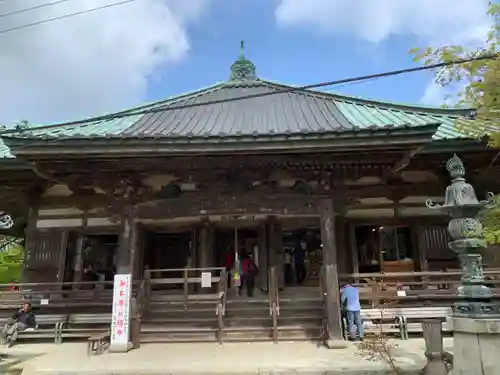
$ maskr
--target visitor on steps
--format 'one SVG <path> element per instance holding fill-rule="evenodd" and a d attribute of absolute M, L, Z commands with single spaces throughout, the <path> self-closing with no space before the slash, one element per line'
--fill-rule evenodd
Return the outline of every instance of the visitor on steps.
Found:
<path fill-rule="evenodd" d="M 231 271 L 234 265 L 234 251 L 233 251 L 228 247 L 226 250 L 225 261 L 225 265 L 227 276 L 227 286 L 229 289 L 232 285 L 231 281 L 232 281 L 231 275 Z"/>
<path fill-rule="evenodd" d="M 347 317 L 348 328 L 349 332 L 349 339 L 354 342 L 358 336 L 362 342 L 364 337 L 364 329 L 363 324 L 361 318 L 361 309 L 359 297 L 359 290 L 351 285 L 346 283 L 341 293 L 341 302 L 343 306 L 345 303 L 345 309 Z"/>
<path fill-rule="evenodd" d="M 307 244 L 305 241 L 301 241 L 295 248 L 293 254 L 296 276 L 296 281 L 298 285 L 301 285 L 305 279 L 307 274 L 307 270 L 305 264 L 305 259 Z"/>
<path fill-rule="evenodd" d="M 8 347 L 12 347 L 17 340 L 19 332 L 24 331 L 28 329 L 36 329 L 36 320 L 35 316 L 32 312 L 30 303 L 26 302 L 19 311 L 14 314 L 8 321 L 3 330 L 2 335 L 2 339 L 7 343 Z"/>
<path fill-rule="evenodd" d="M 246 286 L 247 296 L 249 297 L 253 297 L 253 295 L 255 284 L 255 278 L 258 273 L 258 269 L 255 263 L 251 254 L 244 257 L 242 261 L 242 271 L 240 289 L 240 296 L 243 287 Z"/>

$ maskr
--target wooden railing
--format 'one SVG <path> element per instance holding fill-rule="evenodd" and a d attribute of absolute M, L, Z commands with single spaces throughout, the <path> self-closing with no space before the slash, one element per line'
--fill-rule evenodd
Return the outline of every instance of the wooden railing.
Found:
<path fill-rule="evenodd" d="M 450 304 L 458 298 L 456 291 L 457 286 L 460 284 L 462 273 L 457 271 L 451 272 L 409 272 L 387 273 L 368 273 L 344 274 L 339 276 L 340 282 L 342 284 L 348 283 L 359 288 L 360 292 L 360 300 L 365 307 L 375 307 L 386 303 L 408 305 L 413 304 L 417 305 Z M 496 269 L 486 269 L 484 273 L 486 279 L 486 283 L 492 290 L 495 299 L 500 299 L 500 270 Z"/>
<path fill-rule="evenodd" d="M 269 270 L 269 286 L 268 290 L 269 294 L 269 306 L 270 316 L 272 317 L 273 335 L 273 340 L 276 344 L 278 341 L 278 317 L 280 313 L 279 298 L 279 288 L 276 267 L 272 266 Z"/>
<path fill-rule="evenodd" d="M 44 308 L 59 307 L 89 307 L 101 305 L 104 306 L 110 306 L 113 296 L 113 281 L 96 281 L 94 282 L 52 282 L 30 283 L 0 284 L 0 307 L 5 309 L 10 307 L 14 308 L 18 308 L 23 302 L 28 301 L 35 307 L 39 306 Z M 132 294 L 136 293 L 141 282 L 135 281 L 132 286 Z"/>
<path fill-rule="evenodd" d="M 158 288 L 165 288 L 182 290 L 184 304 L 184 308 L 187 309 L 190 295 L 195 295 L 193 286 L 197 285 L 201 285 L 201 273 L 204 272 L 218 273 L 218 275 L 211 275 L 211 283 L 219 283 L 221 277 L 221 273 L 226 269 L 222 267 L 208 267 L 206 268 L 190 268 L 168 269 L 152 269 L 148 270 L 150 275 L 150 281 L 151 289 Z M 163 277 L 164 274 L 169 274 L 173 277 Z M 159 273 L 160 277 L 156 277 Z"/>

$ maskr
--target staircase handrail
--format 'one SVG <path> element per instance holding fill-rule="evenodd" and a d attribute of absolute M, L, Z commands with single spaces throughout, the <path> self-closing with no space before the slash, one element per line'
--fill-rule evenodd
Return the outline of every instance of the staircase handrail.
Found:
<path fill-rule="evenodd" d="M 270 314 L 272 318 L 273 336 L 273 340 L 276 344 L 278 341 L 278 324 L 279 306 L 277 285 L 276 274 L 276 267 L 272 266 L 269 270 L 269 302 Z"/>
<path fill-rule="evenodd" d="M 133 344 L 134 348 L 139 348 L 141 340 L 140 338 L 142 317 L 144 313 L 148 307 L 149 293 L 149 289 L 150 285 L 147 270 L 145 276 L 141 282 L 140 287 L 137 294 L 135 298 L 132 299 L 132 315 L 131 340 Z"/>
<path fill-rule="evenodd" d="M 226 312 L 227 290 L 227 272 L 224 268 L 219 275 L 219 281 L 217 286 L 216 309 L 216 314 L 218 322 L 218 338 L 219 344 L 223 344 L 224 317 Z"/>
<path fill-rule="evenodd" d="M 222 309 L 221 311 L 223 315 L 225 315 L 227 300 L 227 272 L 224 268 L 220 273 L 218 286 L 217 289 L 217 304 L 221 305 Z"/>
<path fill-rule="evenodd" d="M 325 267 L 327 266 L 324 263 L 321 267 L 320 272 L 320 288 L 321 298 L 323 302 L 323 314 L 322 318 L 323 322 L 323 331 L 321 335 L 323 338 L 328 339 L 329 335 L 329 328 L 327 316 L 328 312 L 327 311 L 327 304 L 328 302 L 326 296 L 327 295 L 325 281 L 326 271 Z"/>

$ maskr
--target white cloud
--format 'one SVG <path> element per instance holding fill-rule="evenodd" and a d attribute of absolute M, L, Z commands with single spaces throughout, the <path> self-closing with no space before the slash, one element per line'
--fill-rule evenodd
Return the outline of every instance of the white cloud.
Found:
<path fill-rule="evenodd" d="M 9 124 L 16 120 L 25 119 L 35 122 L 57 121 L 104 113 L 135 105 L 141 101 L 147 89 L 148 79 L 154 72 L 184 58 L 190 47 L 186 27 L 198 19 L 209 0 L 138 0 L 131 3 L 11 32 L 0 34 L 0 123 Z M 0 18 L 0 30 L 118 2 L 120 0 L 71 0 L 67 2 L 15 15 Z M 0 1 L 0 15 L 49 2 L 49 0 Z"/>
<path fill-rule="evenodd" d="M 424 43 L 436 46 L 452 44 L 479 45 L 485 41 L 486 34 L 491 25 L 491 19 L 487 14 L 489 0 L 356 0 L 282 0 L 275 11 L 275 17 L 278 24 L 283 27 L 303 27 L 323 34 L 342 35 L 350 35 L 371 43 L 380 43 L 392 36 L 413 36 Z M 428 104 L 442 104 L 446 92 L 432 82 L 427 88 L 422 101 Z"/>
<path fill-rule="evenodd" d="M 490 20 L 486 13 L 488 8 L 488 0 L 360 0 L 356 1 L 348 0 L 282 0 L 275 11 L 275 17 L 280 26 L 299 26 L 312 28 L 323 33 L 347 34 L 354 35 L 367 41 L 377 43 L 394 35 L 413 35 L 439 44 L 468 41 L 484 38 L 485 32 L 490 24 Z"/>

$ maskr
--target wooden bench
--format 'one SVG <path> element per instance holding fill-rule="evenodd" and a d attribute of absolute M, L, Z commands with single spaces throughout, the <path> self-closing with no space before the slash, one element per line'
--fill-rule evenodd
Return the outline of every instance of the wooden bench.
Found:
<path fill-rule="evenodd" d="M 111 313 L 85 313 L 83 314 L 70 314 L 67 320 L 67 324 L 64 325 L 61 331 L 61 340 L 64 338 L 87 339 L 99 336 L 109 331 L 111 322 Z M 101 341 L 104 339 L 96 339 L 95 341 Z"/>
<path fill-rule="evenodd" d="M 399 309 L 388 308 L 384 309 L 375 308 L 371 309 L 361 309 L 361 317 L 365 332 L 369 334 L 386 333 L 398 334 L 402 338 L 404 334 L 404 326 L 398 311 Z M 345 326 L 348 330 L 347 318 L 345 316 Z M 350 332 L 346 332 L 347 337 Z"/>
<path fill-rule="evenodd" d="M 367 332 L 370 333 L 380 332 L 381 331 L 389 333 L 393 333 L 399 334 L 402 338 L 403 330 L 403 325 L 399 315 L 398 314 L 398 309 L 390 308 L 375 308 L 371 309 L 365 309 L 361 311 L 361 316 Z"/>
<path fill-rule="evenodd" d="M 24 331 L 19 331 L 19 338 L 22 339 L 45 339 L 50 338 L 58 345 L 61 341 L 60 336 L 61 328 L 66 322 L 69 317 L 65 314 L 47 314 L 45 315 L 35 315 L 37 324 L 37 327 L 34 329 L 28 329 Z M 0 323 L 3 327 L 7 322 L 9 318 L 0 318 Z"/>
<path fill-rule="evenodd" d="M 91 354 L 96 354 L 98 355 L 103 353 L 106 347 L 110 342 L 110 331 L 107 331 L 102 333 L 94 335 L 88 338 L 88 345 L 87 352 L 88 356 L 93 355 Z"/>
<path fill-rule="evenodd" d="M 428 319 L 439 319 L 444 322 L 452 313 L 451 307 L 444 307 L 429 307 L 407 308 L 401 308 L 397 309 L 402 321 L 404 328 L 404 334 L 403 339 L 408 339 L 409 333 L 421 333 L 423 330 L 422 325 L 422 321 Z M 443 325 L 443 331 L 450 331 L 449 326 L 446 324 Z"/>

